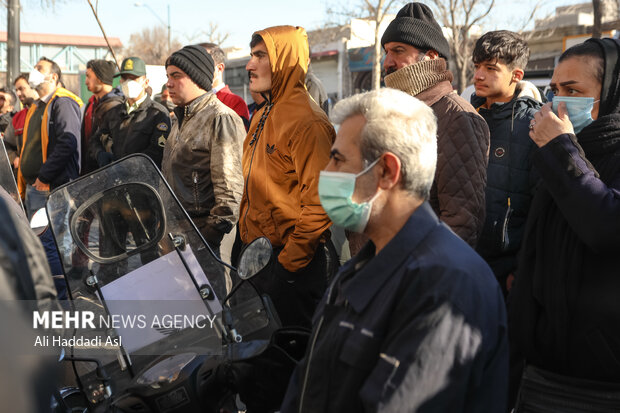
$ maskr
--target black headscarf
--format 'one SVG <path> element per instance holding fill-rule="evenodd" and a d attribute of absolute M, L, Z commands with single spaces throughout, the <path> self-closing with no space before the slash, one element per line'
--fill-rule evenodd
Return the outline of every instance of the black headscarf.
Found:
<path fill-rule="evenodd" d="M 604 73 L 601 94 L 601 99 L 599 107 L 599 116 L 604 116 L 612 113 L 616 113 L 620 112 L 620 80 L 618 74 L 620 47 L 620 41 L 617 39 L 604 38 L 606 39 L 590 39 L 586 42 L 597 43 L 602 50 L 603 54 L 603 63 Z"/>
<path fill-rule="evenodd" d="M 539 188 L 531 204 L 520 254 L 517 278 L 509 300 L 510 335 L 513 348 L 539 367 L 550 368 L 559 373 L 567 373 L 571 311 L 570 304 L 578 298 L 581 282 L 587 274 L 583 274 L 583 264 L 588 248 L 564 217 L 555 201 L 543 183 Z M 602 48 L 604 59 L 604 70 L 598 118 L 572 138 L 580 153 L 598 177 L 608 185 L 620 169 L 620 63 L 618 59 L 620 52 L 620 41 L 612 39 L 593 39 L 587 41 L 596 42 Z"/>
<path fill-rule="evenodd" d="M 616 39 L 604 38 L 606 39 L 591 39 L 587 41 L 598 44 L 602 51 L 604 72 L 597 120 L 582 130 L 578 135 L 578 139 L 585 152 L 588 159 L 593 160 L 600 155 L 608 153 L 620 145 L 620 59 L 620 41 Z"/>

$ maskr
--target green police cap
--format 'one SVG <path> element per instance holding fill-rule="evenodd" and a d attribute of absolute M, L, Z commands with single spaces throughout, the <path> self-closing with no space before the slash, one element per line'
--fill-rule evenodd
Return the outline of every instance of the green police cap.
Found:
<path fill-rule="evenodd" d="M 146 76 L 146 70 L 144 61 L 138 57 L 129 57 L 124 59 L 121 65 L 121 69 L 119 73 L 115 74 L 115 78 L 116 77 L 126 74 L 129 74 L 137 76 Z"/>

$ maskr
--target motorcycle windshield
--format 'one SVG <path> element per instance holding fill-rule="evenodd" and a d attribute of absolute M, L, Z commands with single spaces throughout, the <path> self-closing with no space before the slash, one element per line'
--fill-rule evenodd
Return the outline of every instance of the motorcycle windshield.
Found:
<path fill-rule="evenodd" d="M 65 336 L 75 340 L 66 344 L 67 357 L 96 359 L 103 365 L 116 391 L 120 390 L 146 366 L 161 355 L 182 354 L 184 359 L 192 354 L 218 354 L 222 351 L 221 302 L 226 295 L 225 267 L 215 258 L 150 158 L 136 153 L 57 189 L 50 194 L 46 207 L 50 225 L 58 247 L 71 300 L 72 310 L 86 315 L 91 322 L 66 326 Z M 104 390 L 94 362 L 75 362 L 77 372 L 90 400 L 94 403 L 103 396 Z"/>
<path fill-rule="evenodd" d="M 16 182 L 3 139 L 0 139 L 1 144 L 0 145 L 0 185 L 20 206 L 23 209 L 21 198 L 19 194 Z"/>

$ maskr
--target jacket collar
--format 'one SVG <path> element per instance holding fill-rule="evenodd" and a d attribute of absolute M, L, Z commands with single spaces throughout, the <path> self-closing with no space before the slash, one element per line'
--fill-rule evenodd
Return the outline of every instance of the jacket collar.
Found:
<path fill-rule="evenodd" d="M 439 220 L 431 208 L 428 202 L 424 202 L 409 218 L 403 227 L 381 251 L 374 257 L 375 247 L 372 242 L 368 242 L 357 255 L 342 267 L 340 277 L 356 272 L 356 266 L 361 262 L 370 259 L 344 286 L 341 293 L 357 313 L 361 313 L 367 306 L 384 283 L 401 267 L 403 263 L 435 227 L 439 224 Z"/>
<path fill-rule="evenodd" d="M 105 95 L 101 97 L 100 102 L 112 98 L 121 98 L 124 100 L 125 97 L 124 96 L 121 91 L 117 88 L 113 88 L 112 90 Z"/>
<path fill-rule="evenodd" d="M 215 94 L 222 92 L 225 93 L 230 93 L 230 89 L 227 87 L 229 86 L 224 83 L 223 83 L 212 89 L 212 92 Z"/>
<path fill-rule="evenodd" d="M 450 82 L 446 80 L 438 83 L 423 91 L 417 95 L 415 97 L 424 102 L 427 106 L 431 106 L 438 102 L 442 98 L 450 93 L 455 92 Z"/>
<path fill-rule="evenodd" d="M 452 82 L 453 78 L 452 73 L 447 68 L 447 64 L 444 58 L 426 60 L 403 67 L 390 74 L 386 75 L 384 80 L 387 87 L 397 89 L 405 92 L 412 96 L 417 97 L 423 92 L 445 81 Z"/>
<path fill-rule="evenodd" d="M 183 106 L 178 106 L 173 110 L 179 123 L 179 129 L 183 122 L 188 119 L 194 116 L 198 112 L 202 110 L 211 100 L 211 98 L 215 96 L 215 94 L 211 92 L 207 92 L 193 100 L 189 105 Z"/>
<path fill-rule="evenodd" d="M 500 113 L 506 111 L 511 111 L 513 106 L 517 104 L 522 106 L 525 108 L 538 108 L 540 101 L 531 96 L 530 88 L 528 85 L 535 88 L 536 87 L 529 82 L 525 81 L 521 81 L 517 86 L 513 97 L 510 101 L 502 103 L 493 103 L 489 109 L 484 108 L 483 106 L 486 102 L 486 98 L 477 96 L 475 92 L 470 96 L 470 102 L 475 109 L 480 112 L 480 111 L 487 110 L 496 113 Z"/>

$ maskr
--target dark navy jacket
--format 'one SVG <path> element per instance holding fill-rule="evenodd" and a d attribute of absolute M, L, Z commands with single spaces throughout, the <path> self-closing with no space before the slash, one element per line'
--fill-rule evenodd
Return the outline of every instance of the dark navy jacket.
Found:
<path fill-rule="evenodd" d="M 58 96 L 51 102 L 49 107 L 48 134 L 49 140 L 47 150 L 47 159 L 41 167 L 38 178 L 41 182 L 50 184 L 50 188 L 53 189 L 77 178 L 79 174 L 80 140 L 80 108 L 78 103 L 70 97 L 64 96 Z"/>
<path fill-rule="evenodd" d="M 605 145 L 603 140 L 598 154 L 585 150 L 577 143 L 581 136 L 562 134 L 536 150 L 532 159 L 541 175 L 541 183 L 533 202 L 533 210 L 528 223 L 528 229 L 519 263 L 526 270 L 518 275 L 510 295 L 509 308 L 511 320 L 511 351 L 524 357 L 530 364 L 560 374 L 592 380 L 620 383 L 620 307 L 617 300 L 620 295 L 620 271 L 618 261 L 620 254 L 620 145 Z"/>
<path fill-rule="evenodd" d="M 511 262 L 507 271 L 515 270 L 516 264 L 516 255 L 519 249 L 527 216 L 537 180 L 537 173 L 533 170 L 530 157 L 536 146 L 529 136 L 529 124 L 534 115 L 541 108 L 541 103 L 529 97 L 517 97 L 509 102 L 501 104 L 495 103 L 488 109 L 482 108 L 486 98 L 479 98 L 474 94 L 470 100 L 487 123 L 490 131 L 490 142 L 489 161 L 487 173 L 486 202 L 486 216 L 482 234 L 476 250 L 486 259 L 490 261 L 502 256 L 509 256 Z M 510 211 L 507 203 L 510 197 Z"/>
<path fill-rule="evenodd" d="M 505 308 L 501 291 L 488 266 L 472 249 L 437 218 L 426 201 L 411 216 L 399 233 L 375 256 L 375 246 L 370 241 L 354 258 L 344 265 L 324 297 L 315 314 L 313 332 L 306 355 L 294 373 L 281 409 L 281 413 L 300 412 L 497 412 L 505 410 L 507 386 L 508 353 Z"/>

